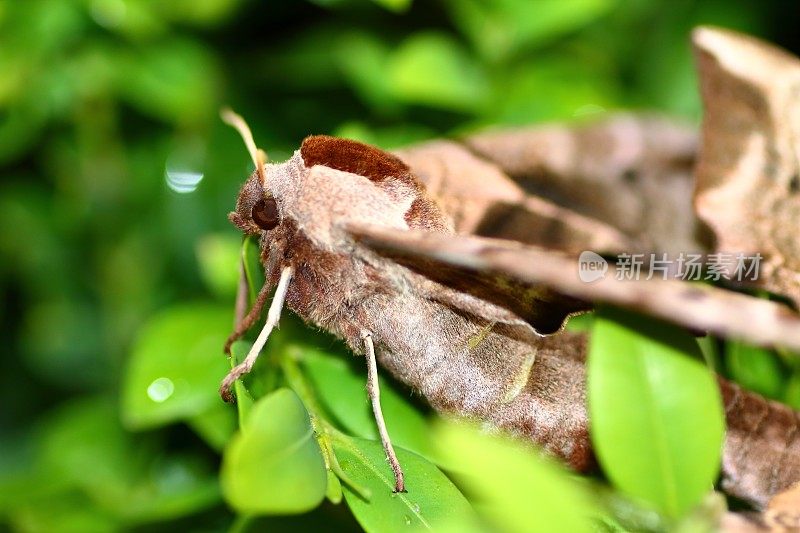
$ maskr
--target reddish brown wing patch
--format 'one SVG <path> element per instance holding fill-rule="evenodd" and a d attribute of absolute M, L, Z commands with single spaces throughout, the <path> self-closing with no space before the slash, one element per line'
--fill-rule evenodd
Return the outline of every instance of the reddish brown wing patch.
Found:
<path fill-rule="evenodd" d="M 306 166 L 322 165 L 342 171 L 358 174 L 377 182 L 390 178 L 394 178 L 416 185 L 416 179 L 411 176 L 409 167 L 398 158 L 390 154 L 372 146 L 351 140 L 322 135 L 308 136 L 303 142 L 301 148 L 301 155 Z"/>
<path fill-rule="evenodd" d="M 411 229 L 424 229 L 430 231 L 441 231 L 446 229 L 447 225 L 441 212 L 436 204 L 425 195 L 425 188 L 411 172 L 409 167 L 401 160 L 395 156 L 372 146 L 351 140 L 322 135 L 317 135 L 304 138 L 300 151 L 306 167 L 321 165 L 338 170 L 363 176 L 376 183 L 380 188 L 386 180 L 395 180 L 405 183 L 414 189 L 417 195 L 404 217 Z"/>

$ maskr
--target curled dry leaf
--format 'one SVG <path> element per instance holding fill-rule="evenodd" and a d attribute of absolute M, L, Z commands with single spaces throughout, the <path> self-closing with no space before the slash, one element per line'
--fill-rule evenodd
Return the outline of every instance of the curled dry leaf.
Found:
<path fill-rule="evenodd" d="M 537 196 L 530 195 L 509 177 L 495 164 L 477 156 L 465 147 L 454 142 L 437 140 L 400 150 L 395 152 L 424 184 L 429 195 L 436 199 L 453 221 L 456 232 L 491 237 L 502 237 L 549 248 L 576 253 L 588 249 L 604 252 L 615 252 L 635 248 L 635 242 L 620 231 L 599 220 L 590 218 Z"/>
<path fill-rule="evenodd" d="M 705 111 L 702 129 L 703 148 L 697 170 L 696 206 L 698 214 L 712 229 L 716 237 L 716 249 L 723 252 L 760 253 L 763 257 L 758 283 L 765 289 L 790 297 L 796 305 L 800 305 L 800 242 L 797 238 L 797 230 L 800 226 L 800 100 L 800 61 L 783 50 L 750 37 L 729 31 L 711 28 L 699 28 L 692 34 L 699 67 L 701 92 Z"/>
<path fill-rule="evenodd" d="M 692 206 L 693 177 L 692 170 L 697 150 L 697 135 L 694 129 L 675 121 L 655 116 L 621 114 L 585 125 L 557 124 L 506 130 L 489 131 L 466 138 L 464 143 L 479 156 L 493 162 L 531 193 L 538 194 L 574 211 L 603 222 L 619 230 L 639 244 L 633 251 L 704 251 L 705 245 Z"/>

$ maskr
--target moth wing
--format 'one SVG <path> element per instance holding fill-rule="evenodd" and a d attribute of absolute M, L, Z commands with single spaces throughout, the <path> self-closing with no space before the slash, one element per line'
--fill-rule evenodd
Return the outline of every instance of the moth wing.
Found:
<path fill-rule="evenodd" d="M 421 288 L 425 297 L 492 322 L 512 324 L 529 324 L 537 333 L 548 334 L 559 331 L 568 315 L 587 310 L 590 306 L 583 301 L 556 292 L 544 285 L 522 281 L 497 270 L 467 267 L 455 261 L 442 260 L 433 249 L 427 246 L 429 237 L 446 242 L 450 239 L 462 243 L 482 240 L 471 237 L 425 232 L 410 232 L 360 224 L 348 224 L 347 229 L 352 236 L 380 254 L 389 257 L 409 269 L 436 283 Z"/>
<path fill-rule="evenodd" d="M 603 252 L 638 249 L 636 242 L 614 227 L 595 218 L 588 217 L 541 197 L 530 195 L 495 164 L 477 156 L 462 145 L 452 141 L 434 140 L 394 152 L 409 168 L 425 187 L 428 195 L 436 200 L 446 215 L 450 217 L 457 233 L 507 239 L 569 252 L 588 250 Z"/>
<path fill-rule="evenodd" d="M 796 111 L 800 106 L 797 80 L 800 75 L 800 60 L 775 46 L 735 32 L 700 26 L 693 34 L 703 106 L 703 147 L 696 171 L 695 203 L 698 215 L 714 233 L 717 253 L 724 255 L 732 251 L 749 255 L 762 254 L 755 285 L 791 299 L 796 307 L 800 306 L 800 252 L 797 237 L 797 228 L 800 221 L 800 165 L 798 161 L 797 129 L 800 118 Z"/>
<path fill-rule="evenodd" d="M 762 346 L 780 346 L 800 351 L 800 316 L 782 304 L 714 287 L 675 280 L 656 279 L 633 281 L 617 278 L 611 264 L 606 275 L 589 283 L 580 280 L 578 273 L 578 259 L 565 254 L 505 240 L 414 231 L 400 231 L 361 225 L 347 228 L 361 244 L 433 280 L 458 290 L 462 290 L 512 311 L 529 322 L 540 333 L 554 331 L 553 326 L 571 312 L 587 308 L 591 303 L 602 302 L 632 309 L 695 330 L 706 330 L 724 337 L 734 337 Z M 548 325 L 548 315 L 550 328 L 539 329 L 538 324 Z"/>

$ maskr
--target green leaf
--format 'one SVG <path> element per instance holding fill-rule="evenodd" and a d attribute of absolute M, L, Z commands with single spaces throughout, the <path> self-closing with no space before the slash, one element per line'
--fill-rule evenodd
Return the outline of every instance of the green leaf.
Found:
<path fill-rule="evenodd" d="M 157 426 L 193 417 L 208 410 L 216 403 L 221 401 L 218 395 L 219 382 L 228 373 L 228 364 L 222 350 L 223 345 L 231 326 L 231 311 L 223 307 L 196 304 L 191 306 L 175 307 L 167 310 L 150 321 L 143 329 L 133 350 L 122 388 L 122 417 L 127 427 L 140 429 Z"/>
<path fill-rule="evenodd" d="M 244 427 L 254 403 L 253 397 L 249 393 L 241 379 L 235 381 L 234 388 L 239 426 L 240 428 Z M 231 347 L 230 369 L 231 369 L 244 360 L 253 344 L 245 341 L 236 341 Z"/>
<path fill-rule="evenodd" d="M 370 491 L 371 496 L 368 502 L 355 493 L 347 484 L 343 484 L 345 500 L 358 521 L 367 532 L 379 532 L 384 533 L 422 529 L 430 530 L 455 522 L 462 522 L 473 514 L 469 503 L 450 480 L 433 464 L 421 457 L 400 448 L 396 448 L 397 455 L 405 474 L 407 493 L 393 493 L 394 477 L 387 463 L 381 443 L 357 438 L 338 437 L 334 441 L 334 451 L 342 469 L 354 482 Z"/>
<path fill-rule="evenodd" d="M 240 513 L 255 514 L 285 514 L 305 512 L 317 506 L 326 495 L 327 481 L 327 472 L 321 450 L 314 436 L 307 411 L 295 393 L 288 389 L 280 389 L 254 403 L 246 425 L 232 440 L 224 453 L 221 474 L 221 483 L 226 501 Z"/>
<path fill-rule="evenodd" d="M 411 5 L 412 0 L 371 0 L 376 4 L 390 11 L 397 13 L 402 13 L 408 10 Z"/>
<path fill-rule="evenodd" d="M 432 106 L 455 111 L 472 112 L 479 110 L 485 103 L 488 95 L 489 85 L 486 76 L 480 67 L 454 39 L 445 33 L 427 32 L 413 35 L 403 42 L 390 59 L 386 68 L 392 89 L 397 97 L 405 102 Z"/>
<path fill-rule="evenodd" d="M 362 100 L 374 110 L 386 112 L 396 112 L 399 106 L 392 89 L 390 80 L 386 74 L 386 64 L 391 54 L 391 48 L 386 43 L 376 36 L 366 32 L 352 32 L 341 36 L 336 39 L 335 59 L 338 66 L 346 80 Z"/>
<path fill-rule="evenodd" d="M 120 425 L 114 403 L 104 396 L 77 399 L 63 404 L 47 415 L 41 423 L 39 438 L 40 443 L 38 460 L 40 467 L 49 472 L 54 479 L 63 477 L 73 483 L 86 487 L 95 487 L 100 490 L 107 490 L 120 484 L 119 480 L 128 475 L 129 469 L 133 468 L 132 461 L 125 459 L 133 447 L 130 434 L 126 433 Z M 88 470 L 92 471 L 92 476 L 85 476 Z"/>
<path fill-rule="evenodd" d="M 251 236 L 248 236 L 243 240 L 241 254 L 244 262 L 245 274 L 248 284 L 250 295 L 250 304 L 254 302 L 260 289 L 265 281 L 265 277 L 263 269 L 260 262 L 260 248 L 257 239 Z"/>
<path fill-rule="evenodd" d="M 596 453 L 605 473 L 620 490 L 673 518 L 678 518 L 697 505 L 711 488 L 718 472 L 724 432 L 724 417 L 720 395 L 714 375 L 700 361 L 702 357 L 694 338 L 679 328 L 613 310 L 597 313 L 591 339 L 588 366 L 588 398 L 591 423 L 591 434 Z"/>
<path fill-rule="evenodd" d="M 528 61 L 516 68 L 509 68 L 503 77 L 496 77 L 495 91 L 489 118 L 493 124 L 528 125 L 532 123 L 557 120 L 574 120 L 584 115 L 600 113 L 613 106 L 616 100 L 614 83 L 601 73 L 595 72 L 571 56 L 560 57 L 556 55 L 543 59 Z M 548 98 L 534 98 L 530 95 L 544 95 Z"/>
<path fill-rule="evenodd" d="M 731 9 L 728 0 L 707 0 L 702 2 L 673 3 L 670 8 L 658 10 L 657 21 L 647 32 L 647 38 L 636 41 L 635 55 L 638 66 L 636 75 L 639 97 L 648 106 L 667 112 L 693 117 L 699 122 L 702 109 L 699 93 L 697 89 L 696 62 L 688 36 L 693 28 L 699 25 L 713 25 L 754 35 L 766 35 L 768 23 L 764 13 L 757 4 L 739 3 L 736 9 Z"/>
<path fill-rule="evenodd" d="M 200 456 L 183 454 L 164 457 L 154 457 L 136 477 L 133 483 L 128 484 L 119 494 L 94 495 L 103 507 L 114 510 L 115 514 L 133 523 L 146 523 L 186 516 L 212 506 L 220 501 L 220 491 L 217 479 L 207 462 Z"/>
<path fill-rule="evenodd" d="M 201 123 L 213 117 L 219 82 L 219 72 L 214 58 L 204 46 L 196 42 L 176 38 L 143 48 L 129 55 L 123 62 L 118 83 L 119 94 L 141 111 L 168 122 L 182 124 L 193 124 Z"/>
<path fill-rule="evenodd" d="M 201 275 L 208 286 L 216 295 L 225 298 L 234 298 L 238 289 L 239 273 L 239 266 L 242 250 L 241 238 L 232 233 L 226 233 L 205 235 L 197 242 L 196 252 Z"/>
<path fill-rule="evenodd" d="M 123 530 L 123 525 L 115 518 L 92 504 L 85 495 L 76 492 L 64 493 L 56 498 L 24 502 L 13 510 L 9 517 L 9 521 L 13 531 L 58 533 L 90 533 L 113 532 Z"/>
<path fill-rule="evenodd" d="M 496 436 L 481 434 L 464 425 L 445 423 L 436 428 L 435 439 L 448 465 L 458 465 L 455 477 L 476 503 L 476 510 L 493 525 L 492 529 L 509 532 L 552 531 L 588 532 L 594 530 L 590 518 L 599 514 L 588 494 L 564 469 L 522 444 Z"/>
<path fill-rule="evenodd" d="M 788 379 L 783 400 L 788 405 L 796 410 L 800 410 L 800 370 L 796 369 Z"/>
<path fill-rule="evenodd" d="M 96 397 L 67 404 L 47 419 L 40 438 L 41 448 L 38 462 L 40 471 L 47 473 L 48 483 L 67 482 L 83 489 L 101 509 L 131 523 L 141 523 L 183 516 L 209 506 L 220 499 L 217 481 L 206 461 L 199 456 L 155 453 L 157 442 L 147 437 L 134 436 L 124 431 L 120 424 L 114 405 L 105 398 Z"/>
<path fill-rule="evenodd" d="M 307 347 L 293 346 L 291 350 L 296 350 L 300 355 L 300 359 L 323 404 L 347 431 L 357 436 L 373 440 L 378 439 L 378 433 L 366 390 L 366 365 L 362 357 L 358 357 L 358 362 L 364 365 L 363 372 L 358 372 L 345 358 L 353 359 L 353 355 L 343 354 L 330 355 Z M 389 433 L 394 444 L 415 452 L 427 458 L 433 457 L 433 450 L 430 438 L 430 428 L 425 417 L 410 403 L 407 393 L 402 395 L 395 386 L 383 378 L 379 378 L 382 409 Z"/>
<path fill-rule="evenodd" d="M 452 15 L 454 22 L 471 41 L 483 56 L 493 60 L 503 59 L 512 53 L 523 48 L 543 45 L 596 19 L 608 11 L 615 4 L 614 0 L 541 0 L 534 2 L 527 0 L 451 0 L 446 3 Z"/>
<path fill-rule="evenodd" d="M 594 315 L 593 311 L 569 317 L 565 327 L 566 331 L 579 332 L 585 332 L 590 331 L 593 323 Z"/>
<path fill-rule="evenodd" d="M 155 2 L 154 7 L 160 11 L 160 15 L 171 20 L 190 23 L 203 26 L 217 26 L 226 20 L 242 0 L 172 0 L 168 2 Z"/>
<path fill-rule="evenodd" d="M 217 451 L 221 451 L 235 432 L 237 427 L 237 421 L 236 414 L 232 408 L 222 402 L 216 403 L 206 411 L 192 417 L 187 420 L 190 427 L 210 446 Z"/>
<path fill-rule="evenodd" d="M 726 367 L 731 378 L 746 388 L 772 399 L 781 399 L 784 393 L 785 381 L 781 365 L 775 353 L 770 350 L 746 344 L 735 340 L 726 342 Z"/>
<path fill-rule="evenodd" d="M 326 497 L 332 504 L 339 504 L 343 497 L 342 485 L 339 479 L 332 471 L 327 471 L 327 478 Z"/>
<path fill-rule="evenodd" d="M 355 140 L 380 147 L 384 149 L 391 149 L 403 147 L 436 137 L 432 129 L 416 124 L 408 123 L 393 127 L 372 127 L 365 123 L 357 121 L 346 121 L 333 130 L 332 135 Z"/>

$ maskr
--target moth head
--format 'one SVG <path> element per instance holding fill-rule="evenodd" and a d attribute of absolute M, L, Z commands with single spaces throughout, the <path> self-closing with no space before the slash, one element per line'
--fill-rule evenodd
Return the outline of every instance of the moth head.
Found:
<path fill-rule="evenodd" d="M 242 231 L 249 234 L 259 234 L 264 231 L 269 231 L 277 227 L 280 223 L 280 213 L 275 198 L 263 188 L 260 178 L 256 172 L 243 184 L 236 203 L 236 209 L 228 215 L 229 220 Z"/>
<path fill-rule="evenodd" d="M 255 144 L 250 130 L 243 118 L 229 109 L 222 109 L 221 116 L 224 121 L 239 131 L 247 147 L 256 168 L 255 172 L 249 177 L 240 190 L 235 211 L 231 212 L 228 217 L 231 222 L 244 232 L 250 234 L 257 234 L 274 229 L 280 224 L 280 214 L 277 202 L 274 197 L 266 187 L 266 155 L 264 151 L 257 148 Z"/>

